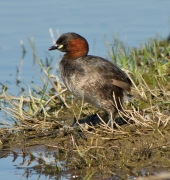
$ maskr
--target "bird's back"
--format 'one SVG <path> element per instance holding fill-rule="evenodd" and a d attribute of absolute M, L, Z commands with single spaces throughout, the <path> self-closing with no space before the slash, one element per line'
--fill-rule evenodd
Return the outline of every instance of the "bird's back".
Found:
<path fill-rule="evenodd" d="M 125 90 L 129 90 L 131 85 L 131 81 L 123 71 L 112 63 L 100 57 L 88 55 L 87 56 L 79 57 L 81 58 L 71 59 L 63 58 L 61 62 L 60 63 L 60 67 L 61 75 L 65 84 L 68 89 L 76 98 L 81 99 L 94 105 L 99 108 L 104 109 L 103 103 L 108 105 L 108 106 L 112 106 L 114 103 L 113 104 L 113 94 L 114 94 L 121 99 L 123 98 L 123 91 Z M 111 103 L 112 105 L 109 105 L 109 101 L 112 101 Z M 112 107 L 107 107 L 110 108 Z"/>

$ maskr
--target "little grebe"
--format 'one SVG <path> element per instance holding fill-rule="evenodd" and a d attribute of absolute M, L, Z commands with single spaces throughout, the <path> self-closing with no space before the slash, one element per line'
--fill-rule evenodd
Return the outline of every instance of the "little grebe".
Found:
<path fill-rule="evenodd" d="M 109 124 L 110 122 L 113 128 L 113 118 L 116 116 L 117 110 L 123 111 L 122 106 L 123 101 L 124 91 L 130 91 L 132 85 L 131 81 L 125 73 L 118 67 L 111 62 L 103 58 L 91 55 L 87 55 L 89 48 L 88 43 L 85 38 L 84 38 L 78 34 L 72 32 L 70 33 L 66 33 L 61 35 L 57 40 L 55 45 L 49 48 L 50 51 L 56 49 L 65 53 L 60 63 L 60 70 L 61 76 L 69 92 L 73 94 L 76 98 L 84 101 L 93 105 L 98 108 L 106 111 L 110 115 L 110 119 Z"/>

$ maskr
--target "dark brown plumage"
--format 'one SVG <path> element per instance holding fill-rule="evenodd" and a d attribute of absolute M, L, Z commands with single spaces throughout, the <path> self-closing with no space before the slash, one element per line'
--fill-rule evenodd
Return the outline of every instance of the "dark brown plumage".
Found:
<path fill-rule="evenodd" d="M 70 93 L 71 93 L 78 99 L 82 100 L 91 104 L 100 109 L 107 111 L 110 116 L 111 123 L 113 123 L 113 119 L 117 112 L 117 108 L 122 111 L 122 107 L 124 91 L 130 91 L 132 83 L 126 74 L 118 67 L 109 61 L 103 58 L 95 56 L 87 55 L 89 48 L 86 39 L 79 35 L 75 33 L 65 33 L 58 38 L 55 45 L 49 48 L 49 50 L 57 49 L 65 53 L 60 63 L 60 70 L 63 81 Z"/>

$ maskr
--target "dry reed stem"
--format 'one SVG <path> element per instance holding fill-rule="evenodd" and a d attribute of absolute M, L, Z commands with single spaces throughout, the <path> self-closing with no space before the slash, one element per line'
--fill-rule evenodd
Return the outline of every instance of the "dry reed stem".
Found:
<path fill-rule="evenodd" d="M 12 100 L 20 101 L 20 97 L 5 95 L 1 94 L 3 95 L 0 95 L 0 99 L 9 100 L 9 99 Z M 27 98 L 23 98 L 24 103 L 25 102 L 29 102 L 27 103 L 31 102 L 31 100 Z M 38 101 L 39 99 L 34 97 L 34 99 Z"/>

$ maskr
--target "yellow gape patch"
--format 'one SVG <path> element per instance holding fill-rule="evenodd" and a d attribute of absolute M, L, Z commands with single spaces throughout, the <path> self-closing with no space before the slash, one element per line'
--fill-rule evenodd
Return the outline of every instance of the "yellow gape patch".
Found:
<path fill-rule="evenodd" d="M 59 44 L 58 49 L 61 49 L 63 46 L 64 45 L 60 45 Z"/>

